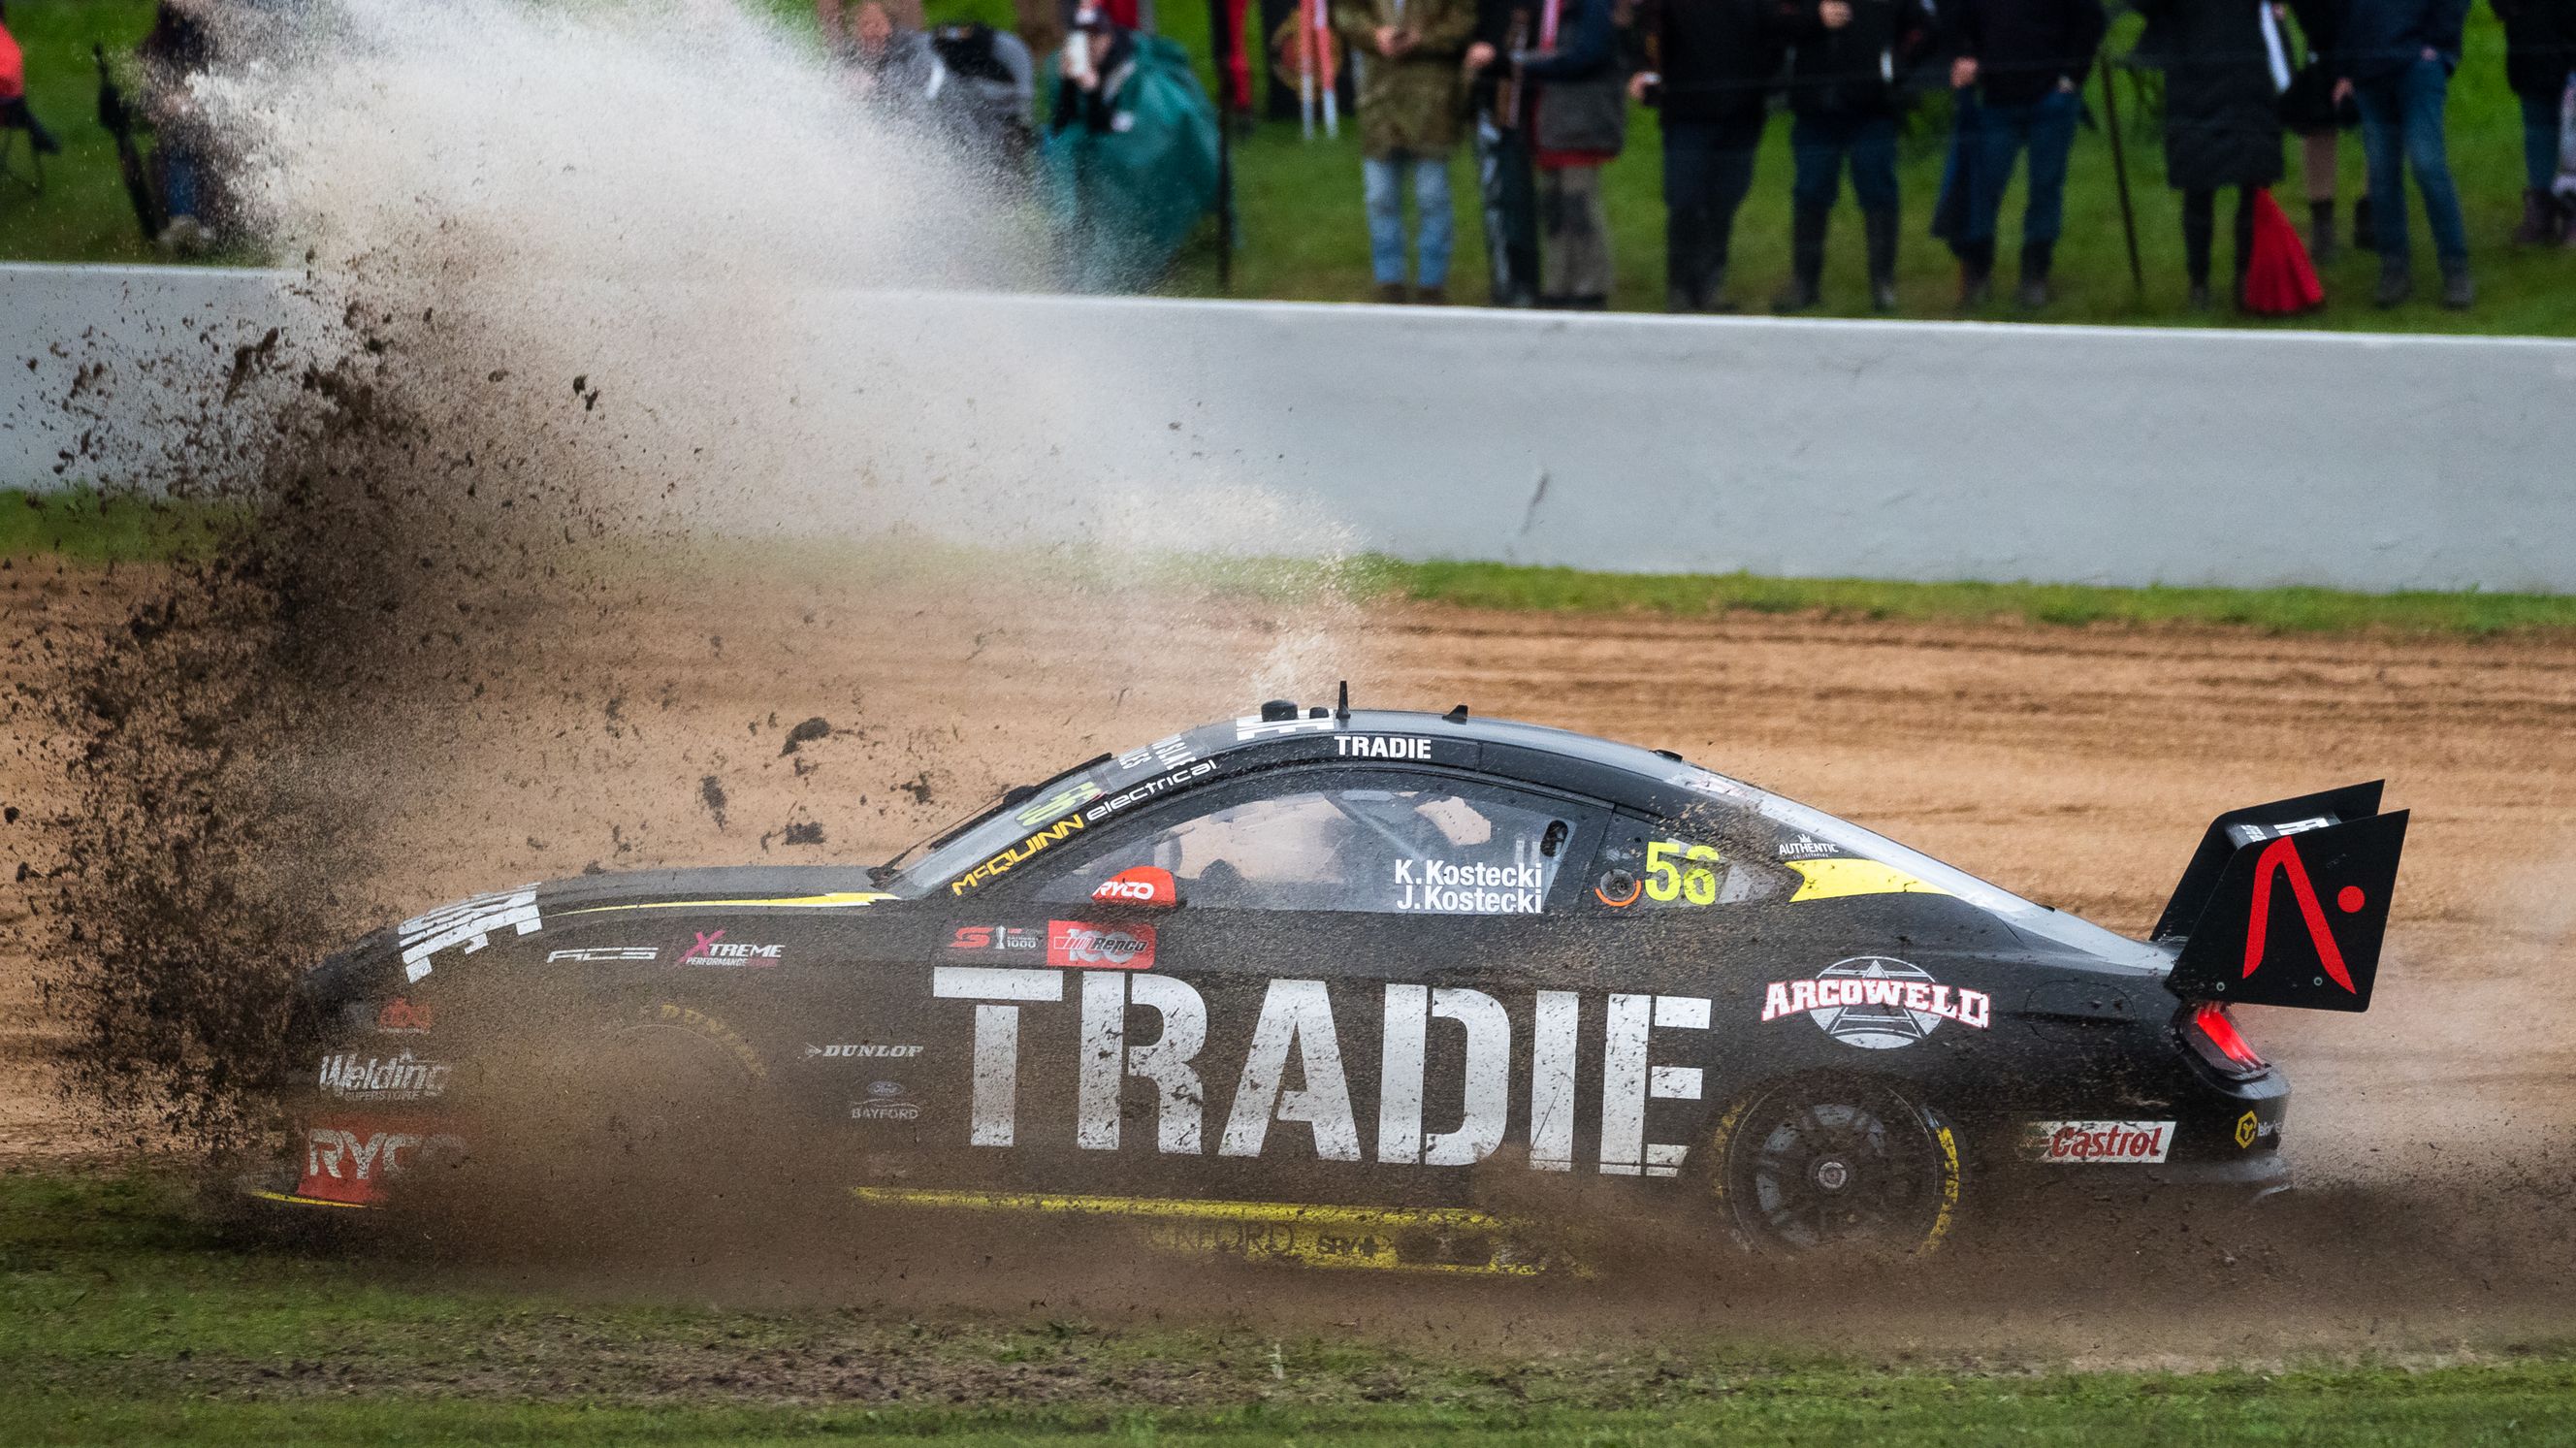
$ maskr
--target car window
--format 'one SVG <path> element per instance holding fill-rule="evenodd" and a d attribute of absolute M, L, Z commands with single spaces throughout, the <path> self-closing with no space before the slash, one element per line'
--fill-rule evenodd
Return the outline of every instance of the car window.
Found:
<path fill-rule="evenodd" d="M 1158 828 L 1087 859 L 1040 885 L 1038 899 L 1065 904 L 1087 900 L 1097 883 L 1127 869 L 1154 865 L 1171 872 L 1191 909 L 1299 910 L 1405 914 L 1533 914 L 1542 912 L 1580 821 L 1573 809 L 1538 798 L 1403 778 L 1350 782 L 1238 801 Z"/>

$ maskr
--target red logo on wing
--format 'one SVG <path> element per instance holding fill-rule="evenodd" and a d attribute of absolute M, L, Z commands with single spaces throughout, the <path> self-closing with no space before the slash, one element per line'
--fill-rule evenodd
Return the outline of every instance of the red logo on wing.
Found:
<path fill-rule="evenodd" d="M 2272 841 L 2257 860 L 2242 976 L 2251 977 L 2264 959 L 2275 870 L 2286 877 L 2326 975 L 2349 993 L 2358 994 L 2292 838 L 2285 836 Z M 2338 894 L 2338 905 L 2348 913 L 2358 910 L 2365 900 L 2357 887 L 2347 886 Z"/>

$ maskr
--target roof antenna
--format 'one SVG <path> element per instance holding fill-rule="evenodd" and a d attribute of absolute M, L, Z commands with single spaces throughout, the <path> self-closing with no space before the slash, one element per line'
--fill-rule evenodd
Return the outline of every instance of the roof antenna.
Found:
<path fill-rule="evenodd" d="M 1466 703 L 1461 703 L 1456 706 L 1443 717 L 1445 721 L 1455 724 L 1462 724 L 1467 720 L 1469 711 Z"/>
<path fill-rule="evenodd" d="M 1349 688 L 1347 680 L 1342 680 L 1339 685 L 1336 717 L 1339 722 L 1347 724 L 1351 715 L 1349 696 Z"/>

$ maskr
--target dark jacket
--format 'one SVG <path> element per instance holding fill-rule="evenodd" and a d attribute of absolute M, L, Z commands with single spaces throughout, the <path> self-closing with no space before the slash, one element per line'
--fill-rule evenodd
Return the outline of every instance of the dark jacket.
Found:
<path fill-rule="evenodd" d="M 2165 149 L 2168 184 L 2177 190 L 2213 190 L 2239 186 L 2264 187 L 2278 182 L 2284 174 L 2282 122 L 2258 5 L 2239 0 L 2147 0 L 2148 29 L 2138 48 L 2165 69 Z"/>
<path fill-rule="evenodd" d="M 1958 54 L 1978 60 L 1979 89 L 1989 105 L 2023 105 L 2045 98 L 2065 79 L 2081 86 L 2108 26 L 2100 0 L 1954 0 L 1951 11 Z"/>
<path fill-rule="evenodd" d="M 1802 114 L 1893 115 L 1899 107 L 1899 80 L 1933 35 L 1933 15 L 1926 0 L 1850 0 L 1853 18 L 1840 29 L 1827 29 L 1821 16 L 1821 0 L 1785 0 L 1777 13 L 1793 51 L 1789 97 L 1792 109 Z"/>
<path fill-rule="evenodd" d="M 2447 70 L 2457 67 L 2468 0 L 2347 0 L 2336 27 L 2338 69 L 2341 76 L 2359 82 L 2385 79 L 2401 73 L 2429 48 L 2436 52 Z"/>
<path fill-rule="evenodd" d="M 2563 93 L 2571 69 L 2576 69 L 2576 0 L 2491 0 L 2492 7 L 2504 26 L 2506 41 L 2506 76 L 2509 87 L 2519 95 L 2554 99 Z"/>
<path fill-rule="evenodd" d="M 1758 119 L 1783 60 L 1784 45 L 1772 22 L 1773 0 L 1640 0 L 1635 25 L 1644 49 L 1645 68 L 1661 76 L 1658 106 L 1664 123 L 1703 124 Z"/>
<path fill-rule="evenodd" d="M 1534 147 L 1540 152 L 1616 155 L 1624 145 L 1626 93 L 1611 0 L 1562 0 L 1555 45 L 1546 51 L 1524 51 L 1515 56 L 1523 76 L 1538 83 L 1532 130 Z"/>

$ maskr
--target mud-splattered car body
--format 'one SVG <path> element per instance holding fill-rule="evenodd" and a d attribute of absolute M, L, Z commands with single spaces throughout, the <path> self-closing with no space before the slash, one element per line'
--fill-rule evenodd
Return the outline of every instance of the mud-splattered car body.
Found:
<path fill-rule="evenodd" d="M 380 932 L 312 971 L 305 995 L 311 1075 L 296 1082 L 297 1150 L 262 1199 L 307 1207 L 400 1205 L 406 1180 L 514 1128 L 477 1114 L 495 1082 L 482 1051 L 543 998 L 571 1030 L 694 1055 L 724 1085 L 705 1112 L 792 1126 L 815 1186 L 891 1207 L 1079 1212 L 1141 1219 L 1166 1240 L 1332 1264 L 1517 1271 L 1532 1259 L 1488 1209 L 1500 1177 L 1580 1178 L 1762 1247 L 1932 1247 L 1985 1201 L 2084 1179 L 2257 1193 L 2282 1185 L 2287 1084 L 2230 1022 L 2235 1002 L 2366 1009 L 2405 825 L 2369 784 L 2230 813 L 2213 824 L 2151 940 L 2137 942 L 2019 898 L 1845 822 L 1659 752 L 1524 724 L 1441 715 L 1269 705 L 1026 788 L 891 867 L 719 869 L 593 876 L 482 895 Z"/>

